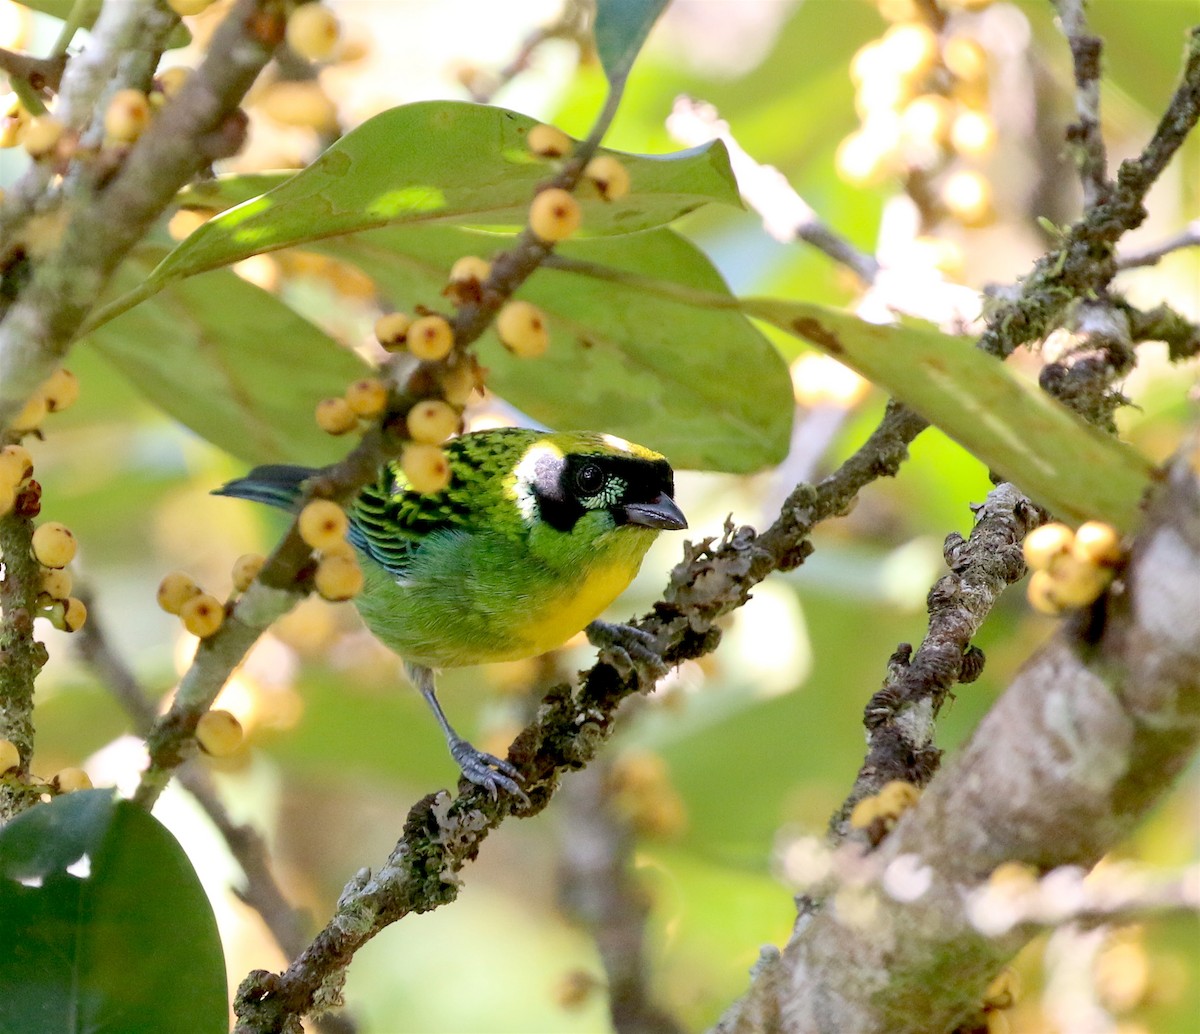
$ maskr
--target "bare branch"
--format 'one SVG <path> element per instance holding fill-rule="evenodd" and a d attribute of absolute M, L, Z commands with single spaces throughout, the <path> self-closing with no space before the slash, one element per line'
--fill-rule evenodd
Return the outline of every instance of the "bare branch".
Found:
<path fill-rule="evenodd" d="M 1076 91 L 1075 102 L 1077 121 L 1067 129 L 1067 139 L 1075 148 L 1086 208 L 1091 208 L 1107 199 L 1112 187 L 1106 175 L 1107 161 L 1100 120 L 1100 88 L 1102 39 L 1088 33 L 1084 0 L 1054 0 L 1063 30 L 1069 42 L 1073 60 Z"/>
<path fill-rule="evenodd" d="M 1162 258 L 1175 251 L 1200 245 L 1200 219 L 1192 221 L 1180 232 L 1154 246 L 1140 250 L 1122 251 L 1117 258 L 1117 268 L 1123 270 L 1157 264 Z"/>
<path fill-rule="evenodd" d="M 1169 788 L 1200 742 L 1200 610 L 1195 607 L 1194 586 L 1200 583 L 1200 479 L 1185 454 L 1172 465 L 1168 482 L 1154 503 L 1119 587 L 1089 612 L 1066 623 L 1057 637 L 1026 664 L 955 762 L 945 767 L 876 853 L 856 857 L 852 891 L 810 903 L 781 956 L 761 966 L 755 984 L 716 1027 L 721 1032 L 841 1030 L 899 1033 L 949 1029 L 978 1007 L 989 979 L 1039 927 L 1029 922 L 1001 932 L 981 919 L 970 903 L 1000 884 L 1003 862 L 1020 862 L 1043 874 L 1064 866 L 1090 866 L 1124 837 Z"/>

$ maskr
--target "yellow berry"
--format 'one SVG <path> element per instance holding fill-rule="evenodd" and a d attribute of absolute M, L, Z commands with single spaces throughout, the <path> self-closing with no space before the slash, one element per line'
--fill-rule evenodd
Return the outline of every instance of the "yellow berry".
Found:
<path fill-rule="evenodd" d="M 851 812 L 849 819 L 850 827 L 857 829 L 865 829 L 881 815 L 878 797 L 871 796 L 862 799 L 856 803 Z"/>
<path fill-rule="evenodd" d="M 272 84 L 264 90 L 259 101 L 259 107 L 271 119 L 284 125 L 323 130 L 335 127 L 337 123 L 337 109 L 333 102 L 316 80 L 308 81 L 280 81 Z"/>
<path fill-rule="evenodd" d="M 428 399 L 415 404 L 409 412 L 406 422 L 409 435 L 415 442 L 433 445 L 439 445 L 460 429 L 461 421 L 458 412 L 446 402 L 436 399 Z"/>
<path fill-rule="evenodd" d="M 69 597 L 64 601 L 63 630 L 67 632 L 76 632 L 86 623 L 87 615 L 86 605 L 79 598 Z"/>
<path fill-rule="evenodd" d="M 437 315 L 428 315 L 413 321 L 407 331 L 407 348 L 417 358 L 426 361 L 437 361 L 445 358 L 453 348 L 454 340 L 453 331 L 449 323 L 444 317 Z"/>
<path fill-rule="evenodd" d="M 340 36 L 340 27 L 336 16 L 327 8 L 317 3 L 305 3 L 294 10 L 288 19 L 286 29 L 286 40 L 290 48 L 298 55 L 311 61 L 320 61 L 328 58 L 335 52 Z"/>
<path fill-rule="evenodd" d="M 883 786 L 878 793 L 877 798 L 880 813 L 889 816 L 898 816 L 916 804 L 921 795 L 920 789 L 913 784 L 903 780 L 892 780 Z"/>
<path fill-rule="evenodd" d="M 64 132 L 64 125 L 57 119 L 47 115 L 32 117 L 25 127 L 21 141 L 29 155 L 36 159 L 50 154 L 58 144 Z"/>
<path fill-rule="evenodd" d="M 200 13 L 213 4 L 214 0 L 167 0 L 167 4 L 178 16 L 192 16 Z"/>
<path fill-rule="evenodd" d="M 318 550 L 325 549 L 343 540 L 349 527 L 348 518 L 343 508 L 333 501 L 324 499 L 315 499 L 306 504 L 300 513 L 297 525 L 299 533 L 304 542 L 312 548 Z"/>
<path fill-rule="evenodd" d="M 140 90 L 128 88 L 119 90 L 114 94 L 105 113 L 104 126 L 107 136 L 115 141 L 132 142 L 138 139 L 150 120 L 151 108 L 147 95 Z"/>
<path fill-rule="evenodd" d="M 630 187 L 630 176 L 624 165 L 612 155 L 601 155 L 592 159 L 584 169 L 584 176 L 596 185 L 602 198 L 608 201 L 616 200 L 628 194 Z"/>
<path fill-rule="evenodd" d="M 191 577 L 182 571 L 176 571 L 168 574 L 161 581 L 157 591 L 157 600 L 159 607 L 170 614 L 179 615 L 184 604 L 193 598 L 201 594 L 201 589 Z"/>
<path fill-rule="evenodd" d="M 1038 874 L 1036 869 L 1027 863 L 1011 860 L 1000 863 L 991 873 L 988 878 L 988 883 L 994 887 L 1003 887 L 1011 889 L 1031 889 L 1038 883 Z"/>
<path fill-rule="evenodd" d="M 1078 608 L 1090 605 L 1098 598 L 1111 582 L 1113 573 L 1111 569 L 1098 566 L 1090 561 L 1082 561 L 1073 555 L 1063 558 L 1055 563 L 1049 572 L 1055 583 L 1053 594 L 1056 600 L 1066 608 Z"/>
<path fill-rule="evenodd" d="M 473 281 L 482 282 L 488 279 L 491 273 L 491 262 L 477 256 L 464 256 L 456 261 L 452 267 L 449 276 L 450 283 L 457 283 Z"/>
<path fill-rule="evenodd" d="M 571 194 L 562 188 L 549 188 L 537 194 L 530 207 L 529 226 L 534 235 L 546 242 L 558 242 L 571 237 L 580 227 L 582 220 L 582 214 L 579 204 Z"/>
<path fill-rule="evenodd" d="M 515 354 L 522 357 L 536 357 L 545 353 L 549 343 L 549 334 L 542 311 L 529 302 L 518 300 L 507 303 L 497 316 L 496 329 L 502 343 Z"/>
<path fill-rule="evenodd" d="M 19 414 L 12 420 L 11 425 L 12 430 L 19 433 L 26 433 L 36 430 L 40 425 L 48 412 L 47 399 L 39 392 L 29 399 Z"/>
<path fill-rule="evenodd" d="M 363 378 L 352 383 L 348 388 L 344 396 L 347 403 L 357 416 L 364 417 L 374 417 L 383 412 L 387 402 L 387 390 L 383 382 L 376 378 Z"/>
<path fill-rule="evenodd" d="M 58 522 L 46 522 L 35 529 L 32 538 L 32 545 L 34 556 L 44 566 L 50 568 L 60 568 L 66 566 L 74 558 L 77 548 L 75 537 L 66 526 Z"/>
<path fill-rule="evenodd" d="M 3 447 L 0 451 L 0 484 L 6 484 L 15 487 L 33 474 L 32 458 L 28 450 L 21 446 L 16 444 Z"/>
<path fill-rule="evenodd" d="M 943 45 L 942 58 L 948 70 L 961 80 L 968 83 L 977 83 L 986 79 L 988 71 L 988 62 L 987 53 L 983 46 L 973 39 L 963 36 L 953 36 Z"/>
<path fill-rule="evenodd" d="M 1057 598 L 1056 587 L 1053 577 L 1048 570 L 1034 570 L 1027 587 L 1027 599 L 1032 608 L 1038 612 L 1050 616 L 1060 616 L 1067 607 Z"/>
<path fill-rule="evenodd" d="M 6 739 L 0 739 L 0 775 L 12 769 L 17 768 L 20 764 L 20 756 L 19 751 L 15 744 Z"/>
<path fill-rule="evenodd" d="M 17 494 L 17 490 L 16 486 L 5 482 L 0 482 L 0 518 L 9 513 L 14 508 Z"/>
<path fill-rule="evenodd" d="M 54 599 L 66 601 L 69 597 L 72 587 L 73 580 L 70 572 L 62 569 L 49 568 L 42 571 L 41 590 Z"/>
<path fill-rule="evenodd" d="M 178 613 L 187 631 L 201 638 L 207 638 L 219 630 L 224 620 L 224 610 L 220 602 L 209 594 L 201 592 L 183 603 Z"/>
<path fill-rule="evenodd" d="M 316 421 L 320 428 L 331 435 L 339 435 L 347 433 L 357 425 L 357 415 L 344 397 L 322 399 L 317 405 L 315 413 Z"/>
<path fill-rule="evenodd" d="M 78 379 L 72 372 L 64 368 L 59 368 L 42 386 L 41 391 L 45 399 L 49 412 L 60 412 L 70 407 L 78 399 L 80 391 Z"/>
<path fill-rule="evenodd" d="M 75 767 L 68 767 L 61 770 L 52 777 L 50 784 L 61 793 L 70 793 L 93 788 L 93 784 L 87 773 L 82 769 Z"/>
<path fill-rule="evenodd" d="M 382 347 L 389 351 L 398 351 L 404 344 L 412 321 L 406 313 L 400 312 L 383 314 L 376 322 L 374 326 L 374 331 L 376 338 Z"/>
<path fill-rule="evenodd" d="M 1105 567 L 1117 565 L 1122 556 L 1120 536 L 1113 527 L 1103 522 L 1089 521 L 1080 526 L 1075 533 L 1072 551 L 1076 558 L 1092 565 Z"/>
<path fill-rule="evenodd" d="M 473 357 L 460 356 L 460 361 L 444 372 L 441 378 L 441 388 L 445 398 L 451 404 L 459 407 L 466 405 L 475 389 L 482 388 L 481 370 Z"/>
<path fill-rule="evenodd" d="M 217 709 L 208 711 L 201 715 L 197 722 L 195 735 L 201 749 L 208 754 L 215 757 L 223 757 L 234 753 L 242 744 L 244 737 L 242 725 L 234 715 L 226 710 Z"/>
<path fill-rule="evenodd" d="M 177 94 L 191 73 L 191 69 L 183 66 L 174 66 L 157 72 L 156 83 L 164 98 L 170 99 Z"/>
<path fill-rule="evenodd" d="M 322 598 L 334 602 L 349 600 L 360 592 L 363 586 L 363 574 L 355 558 L 351 554 L 336 553 L 322 558 L 314 575 L 314 583 L 317 591 Z"/>
<path fill-rule="evenodd" d="M 951 129 L 950 139 L 955 150 L 965 157 L 978 158 L 988 155 L 994 148 L 997 137 L 996 125 L 990 115 L 985 112 L 966 110 L 956 116 Z"/>
<path fill-rule="evenodd" d="M 425 443 L 410 443 L 404 447 L 401 458 L 401 468 L 412 490 L 421 493 L 435 493 L 444 489 L 450 482 L 450 464 L 444 452 L 439 446 Z"/>
<path fill-rule="evenodd" d="M 991 184 L 983 174 L 973 170 L 961 170 L 952 174 L 946 181 L 942 190 L 942 199 L 947 208 L 964 226 L 971 227 L 985 226 L 994 220 L 993 194 Z"/>
<path fill-rule="evenodd" d="M 547 124 L 539 124 L 530 130 L 527 137 L 527 145 L 530 151 L 539 157 L 548 158 L 560 158 L 570 153 L 573 147 L 573 143 L 570 137 L 558 128 Z"/>
<path fill-rule="evenodd" d="M 1024 560 L 1033 571 L 1047 570 L 1056 559 L 1067 554 L 1071 551 L 1075 535 L 1067 525 L 1057 522 L 1051 522 L 1034 529 L 1027 535 L 1023 543 Z"/>
<path fill-rule="evenodd" d="M 235 591 L 244 593 L 260 572 L 265 564 L 265 557 L 260 554 L 244 554 L 235 561 L 232 570 L 232 580 Z"/>

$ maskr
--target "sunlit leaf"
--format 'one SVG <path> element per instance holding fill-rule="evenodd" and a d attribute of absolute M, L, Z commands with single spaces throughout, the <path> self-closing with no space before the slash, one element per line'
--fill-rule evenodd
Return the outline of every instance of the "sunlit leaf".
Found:
<path fill-rule="evenodd" d="M 264 194 L 241 203 L 205 224 L 178 246 L 152 274 L 156 285 L 235 262 L 256 253 L 391 225 L 451 222 L 494 228 L 516 229 L 523 225 L 534 189 L 552 173 L 551 166 L 531 155 L 523 139 L 536 120 L 504 109 L 459 102 L 430 101 L 389 109 L 345 135 L 311 165 Z M 724 145 L 713 143 L 664 157 L 620 155 L 634 184 L 629 195 L 615 202 L 583 198 L 584 222 L 588 234 L 622 234 L 662 225 L 711 201 L 739 204 Z M 208 190 L 209 204 L 224 191 L 231 201 L 245 195 L 245 185 L 237 180 Z M 199 187 L 185 196 L 189 203 L 205 203 Z"/>
<path fill-rule="evenodd" d="M 1019 380 L 1008 367 L 974 348 L 968 340 L 952 338 L 926 326 L 878 326 L 847 314 L 810 305 L 767 299 L 743 301 L 742 310 L 814 344 L 888 390 L 1059 517 L 1076 522 L 1102 518 L 1123 531 L 1135 526 L 1152 476 L 1151 464 L 1133 449 L 1088 424 L 1032 384 Z"/>

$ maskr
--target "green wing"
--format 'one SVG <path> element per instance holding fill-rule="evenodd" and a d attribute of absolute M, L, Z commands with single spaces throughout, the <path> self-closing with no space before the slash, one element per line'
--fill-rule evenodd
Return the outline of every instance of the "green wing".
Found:
<path fill-rule="evenodd" d="M 525 429 L 510 428 L 473 433 L 451 440 L 444 447 L 451 466 L 450 484 L 441 492 L 424 494 L 411 491 L 398 462 L 385 464 L 375 482 L 363 489 L 351 510 L 350 542 L 398 578 L 405 578 L 413 558 L 431 535 L 446 531 L 498 531 L 498 522 L 517 524 L 519 519 L 512 502 L 504 497 L 504 483 L 529 445 L 543 434 Z"/>

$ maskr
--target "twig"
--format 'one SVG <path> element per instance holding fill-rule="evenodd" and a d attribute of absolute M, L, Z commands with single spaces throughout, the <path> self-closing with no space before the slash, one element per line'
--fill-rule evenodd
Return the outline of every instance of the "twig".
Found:
<path fill-rule="evenodd" d="M 568 781 L 561 790 L 564 799 L 561 899 L 568 912 L 589 928 L 606 971 L 612 1024 L 617 1034 L 673 1034 L 684 1029 L 654 1001 L 648 986 L 644 939 L 649 903 L 630 870 L 633 851 L 633 832 L 614 811 L 610 788 L 612 764 L 598 762 Z"/>
<path fill-rule="evenodd" d="M 873 282 L 880 269 L 874 257 L 861 251 L 826 225 L 777 168 L 757 163 L 733 137 L 728 122 L 721 119 L 713 106 L 681 95 L 676 99 L 666 127 L 676 140 L 690 147 L 718 138 L 726 145 L 739 189 L 746 202 L 762 216 L 765 230 L 775 239 L 785 243 L 800 239 L 812 245 L 836 262 L 848 267 L 866 283 Z"/>
<path fill-rule="evenodd" d="M 0 739 L 6 739 L 17 747 L 20 757 L 19 769 L 0 782 L 0 826 L 38 800 L 38 793 L 23 783 L 33 752 L 33 722 L 34 682 L 47 657 L 45 647 L 33 637 L 35 601 L 41 585 L 41 569 L 32 552 L 32 518 L 37 512 L 37 489 L 35 484 L 18 495 L 13 511 L 0 517 L 0 562 L 4 566 L 0 581 Z"/>
<path fill-rule="evenodd" d="M 459 78 L 475 103 L 490 103 L 501 89 L 529 68 L 534 53 L 546 42 L 557 39 L 573 40 L 582 47 L 590 45 L 587 23 L 590 16 L 590 5 L 582 0 L 565 0 L 562 12 L 554 21 L 535 30 L 526 37 L 510 61 L 497 72 L 489 74 L 476 69 L 467 69 Z"/>
<path fill-rule="evenodd" d="M 1067 141 L 1075 146 L 1086 208 L 1090 208 L 1106 200 L 1112 188 L 1106 174 L 1107 159 L 1100 123 L 1100 87 L 1102 39 L 1088 33 L 1083 0 L 1054 0 L 1063 31 L 1069 42 L 1073 60 L 1075 85 L 1075 104 L 1078 121 L 1067 129 Z"/>
<path fill-rule="evenodd" d="M 0 48 L 0 71 L 4 72 L 11 80 L 18 79 L 26 83 L 35 93 L 57 90 L 66 64 L 66 53 L 53 57 L 41 58 Z"/>
<path fill-rule="evenodd" d="M 1118 254 L 1116 262 L 1118 270 L 1123 270 L 1157 264 L 1163 257 L 1175 251 L 1200 245 L 1200 218 L 1191 222 L 1179 233 L 1151 247 L 1139 250 L 1122 251 Z"/>
<path fill-rule="evenodd" d="M 1063 321 L 1063 313 L 1074 299 L 1100 296 L 1106 289 L 1118 269 L 1112 247 L 1121 236 L 1140 225 L 1146 214 L 1143 203 L 1148 191 L 1200 118 L 1200 25 L 1190 29 L 1181 80 L 1153 136 L 1137 158 L 1124 161 L 1119 168 L 1115 187 L 1104 201 L 1092 207 L 1064 233 L 1061 244 L 1038 260 L 1029 275 L 1022 279 L 1020 289 L 993 306 L 979 346 L 991 354 L 1006 357 L 1022 344 L 1042 338 Z"/>
<path fill-rule="evenodd" d="M 890 660 L 884 686 L 869 700 L 864 719 L 868 737 L 868 752 L 848 798 L 830 824 L 837 840 L 849 834 L 848 818 L 855 802 L 878 791 L 889 780 L 903 780 L 921 787 L 927 784 L 938 766 L 941 753 L 933 744 L 935 721 L 954 684 L 973 681 L 983 670 L 984 654 L 970 642 L 1006 587 L 1026 574 L 1020 546 L 1028 531 L 1045 518 L 1011 483 L 997 486 L 976 511 L 976 522 L 968 539 L 954 532 L 945 540 L 944 555 L 951 572 L 936 583 L 928 595 L 929 622 L 927 634 L 915 654 L 909 644 L 902 644 Z"/>

